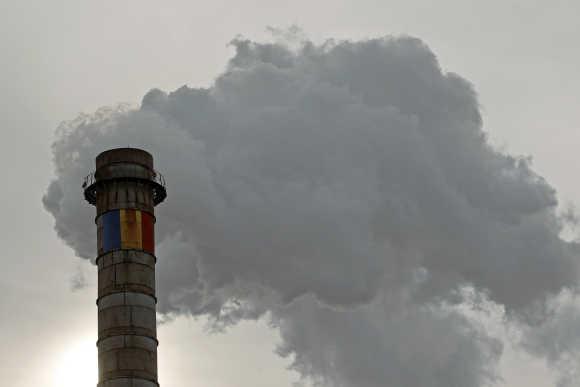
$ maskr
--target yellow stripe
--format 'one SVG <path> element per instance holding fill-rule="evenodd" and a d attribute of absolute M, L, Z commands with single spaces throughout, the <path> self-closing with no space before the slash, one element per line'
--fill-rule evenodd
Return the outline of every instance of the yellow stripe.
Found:
<path fill-rule="evenodd" d="M 142 228 L 141 223 L 141 213 L 139 210 L 127 209 L 121 209 L 120 213 L 121 233 L 121 249 L 142 249 L 142 237 L 141 232 Z"/>

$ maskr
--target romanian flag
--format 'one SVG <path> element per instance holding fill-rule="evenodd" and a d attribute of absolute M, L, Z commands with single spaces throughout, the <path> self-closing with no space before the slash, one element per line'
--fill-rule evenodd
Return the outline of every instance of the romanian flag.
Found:
<path fill-rule="evenodd" d="M 131 249 L 142 250 L 154 254 L 154 223 L 153 216 L 149 213 L 134 209 L 121 209 L 107 212 L 101 215 L 97 220 L 98 238 L 98 251 L 99 255 L 113 250 L 122 249 Z"/>

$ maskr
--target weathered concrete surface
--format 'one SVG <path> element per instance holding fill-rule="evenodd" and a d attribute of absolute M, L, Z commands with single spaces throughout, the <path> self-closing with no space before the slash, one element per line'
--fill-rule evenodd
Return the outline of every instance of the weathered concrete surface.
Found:
<path fill-rule="evenodd" d="M 156 257 L 150 253 L 137 249 L 121 249 L 108 252 L 97 257 L 98 277 L 98 339 L 99 387 L 158 387 L 157 362 L 155 272 Z M 153 159 L 149 153 L 137 149 L 123 148 L 104 152 L 97 157 L 97 168 L 93 184 L 85 190 L 96 194 L 89 202 L 96 205 L 97 218 L 108 211 L 120 209 L 134 209 L 147 212 L 154 217 L 154 206 L 165 198 L 165 188 L 156 181 L 159 175 L 153 170 Z"/>

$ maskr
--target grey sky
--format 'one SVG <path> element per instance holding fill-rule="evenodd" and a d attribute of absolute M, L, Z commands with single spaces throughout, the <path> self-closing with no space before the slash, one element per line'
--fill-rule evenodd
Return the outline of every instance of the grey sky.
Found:
<path fill-rule="evenodd" d="M 6 275 L 0 279 L 0 318 L 1 374 L 16 387 L 45 385 L 57 356 L 77 340 L 93 340 L 96 322 L 94 269 L 77 259 L 52 231 L 53 220 L 42 208 L 40 199 L 51 177 L 50 146 L 58 122 L 118 102 L 138 103 L 145 92 L 154 86 L 170 91 L 185 83 L 192 86 L 207 85 L 224 67 L 233 50 L 225 45 L 238 34 L 258 39 L 267 37 L 266 26 L 300 25 L 316 42 L 326 38 L 351 39 L 405 33 L 422 38 L 437 55 L 445 69 L 456 72 L 473 82 L 480 95 L 485 127 L 494 142 L 514 152 L 533 155 L 535 168 L 555 186 L 563 202 L 580 203 L 580 188 L 574 172 L 580 114 L 578 109 L 580 53 L 576 49 L 579 28 L 575 20 L 580 8 L 576 2 L 491 1 L 487 2 L 448 1 L 434 2 L 345 1 L 295 2 L 216 2 L 198 5 L 185 1 L 154 1 L 98 2 L 58 1 L 54 2 L 0 1 L 0 46 L 3 56 L 0 74 L 0 125 L 4 133 L 0 157 L 4 166 L 3 211 L 6 221 L 0 224 L 3 241 L 2 261 Z M 294 374 L 284 370 L 284 362 L 271 353 L 276 336 L 262 325 L 243 324 L 228 335 L 209 336 L 202 331 L 203 323 L 181 320 L 160 328 L 161 383 L 168 386 L 215 385 L 289 386 Z M 520 354 L 508 354 L 503 362 L 505 385 L 542 387 L 554 384 L 544 367 Z M 81 291 L 71 292 L 71 280 L 81 271 L 90 285 Z"/>

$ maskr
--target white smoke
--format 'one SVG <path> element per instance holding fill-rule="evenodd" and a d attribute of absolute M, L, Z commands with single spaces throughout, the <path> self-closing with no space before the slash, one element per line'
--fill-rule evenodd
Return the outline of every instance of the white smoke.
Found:
<path fill-rule="evenodd" d="M 496 381 L 495 364 L 501 353 L 501 343 L 451 305 L 462 302 L 461 290 L 469 285 L 523 321 L 531 309 L 566 288 L 575 288 L 578 278 L 577 245 L 559 238 L 565 220 L 556 214 L 556 191 L 531 169 L 527 159 L 504 154 L 490 146 L 483 131 L 477 98 L 472 86 L 458 75 L 443 72 L 432 52 L 420 40 L 404 37 L 350 42 L 328 41 L 320 46 L 301 38 L 300 44 L 260 43 L 239 39 L 232 42 L 236 52 L 225 72 L 208 89 L 183 87 L 171 93 L 153 89 L 144 98 L 140 108 L 105 109 L 62 125 L 54 145 L 56 176 L 43 200 L 46 208 L 55 216 L 57 233 L 82 257 L 95 257 L 93 209 L 83 202 L 79 187 L 82 177 L 93 169 L 95 155 L 104 150 L 129 144 L 150 151 L 168 182 L 168 201 L 158 209 L 158 222 L 160 310 L 167 314 L 210 315 L 219 326 L 268 315 L 283 337 L 280 354 L 293 357 L 296 370 L 322 385 L 351 387 L 406 386 L 482 386 Z"/>
<path fill-rule="evenodd" d="M 539 324 L 525 328 L 524 346 L 532 353 L 546 358 L 549 364 L 555 368 L 559 373 L 558 387 L 580 387 L 580 299 L 577 295 L 565 290 L 549 301 L 546 306 L 546 312 L 547 318 Z"/>

